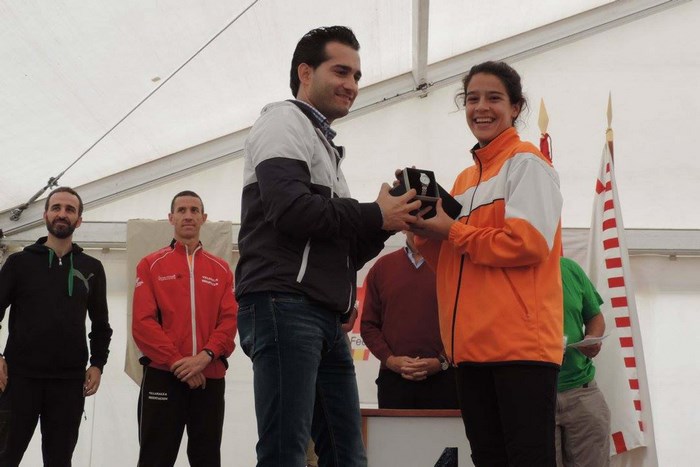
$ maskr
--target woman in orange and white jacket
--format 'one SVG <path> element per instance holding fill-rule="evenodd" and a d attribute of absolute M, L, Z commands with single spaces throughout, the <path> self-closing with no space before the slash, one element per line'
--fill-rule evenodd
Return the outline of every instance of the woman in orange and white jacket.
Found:
<path fill-rule="evenodd" d="M 558 176 L 547 159 L 531 144 L 520 140 L 514 124 L 526 104 L 519 74 L 503 62 L 485 62 L 472 68 L 463 80 L 463 95 L 468 126 L 479 143 L 471 150 L 475 164 L 458 175 L 451 193 L 464 206 L 456 221 L 444 213 L 439 202 L 436 216 L 429 220 L 421 219 L 415 224 L 416 244 L 428 263 L 436 272 L 441 334 L 448 357 L 457 370 L 457 382 L 463 419 L 475 466 L 555 466 L 554 436 L 557 376 L 563 353 L 562 294 L 559 261 L 561 246 L 560 216 L 562 204 Z"/>

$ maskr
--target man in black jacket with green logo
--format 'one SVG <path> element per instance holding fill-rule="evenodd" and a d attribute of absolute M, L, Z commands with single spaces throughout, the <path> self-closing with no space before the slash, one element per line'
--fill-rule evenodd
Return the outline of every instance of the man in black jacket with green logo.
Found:
<path fill-rule="evenodd" d="M 0 441 L 6 449 L 0 449 L 0 466 L 18 466 L 41 418 L 42 448 L 45 465 L 69 467 L 77 440 L 85 397 L 95 394 L 99 387 L 103 367 L 106 363 L 112 332 L 108 320 L 105 273 L 101 262 L 83 253 L 82 248 L 72 242 L 72 233 L 81 225 L 83 205 L 79 196 L 72 188 L 60 187 L 52 191 L 46 199 L 44 217 L 49 234 L 21 251 L 9 256 L 0 273 L 0 320 L 4 317 L 5 309 L 10 306 L 8 341 L 0 360 L 0 406 L 9 418 L 5 426 L 9 428 Z M 87 313 L 91 319 L 90 350 L 88 354 L 85 321 Z"/>

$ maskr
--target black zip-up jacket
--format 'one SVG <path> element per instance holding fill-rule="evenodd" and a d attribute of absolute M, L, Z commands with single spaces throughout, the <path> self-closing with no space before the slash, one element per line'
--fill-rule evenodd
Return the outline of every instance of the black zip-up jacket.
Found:
<path fill-rule="evenodd" d="M 240 257 L 236 270 L 236 298 L 252 292 L 285 292 L 298 293 L 334 312 L 346 313 L 352 309 L 356 296 L 356 271 L 381 251 L 389 234 L 382 230 L 382 215 L 377 203 L 361 203 L 351 198 L 341 167 L 344 151 L 327 140 L 317 122 L 307 116 L 305 110 L 293 102 L 285 101 L 267 105 L 251 131 L 245 146 L 244 181 L 239 239 Z"/>
<path fill-rule="evenodd" d="M 30 377 L 53 378 L 84 378 L 88 359 L 88 349 L 86 339 L 86 312 L 91 319 L 90 346 L 90 364 L 102 370 L 107 360 L 112 331 L 109 324 L 106 294 L 106 279 L 104 269 L 100 261 L 84 253 L 81 247 L 74 243 L 70 252 L 60 259 L 45 245 L 46 237 L 42 237 L 34 244 L 17 253 L 10 255 L 0 271 L 0 321 L 4 316 L 6 308 L 10 306 L 8 338 L 4 353 L 9 373 Z"/>

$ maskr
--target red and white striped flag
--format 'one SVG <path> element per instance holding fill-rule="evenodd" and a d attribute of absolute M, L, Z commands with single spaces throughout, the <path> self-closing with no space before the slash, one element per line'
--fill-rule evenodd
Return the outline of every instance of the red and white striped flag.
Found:
<path fill-rule="evenodd" d="M 607 338 L 604 342 L 600 355 L 595 359 L 596 379 L 605 396 L 611 411 L 611 455 L 618 454 L 646 445 L 642 420 L 642 410 L 650 410 L 642 405 L 640 393 L 640 381 L 638 375 L 638 367 L 643 367 L 643 355 L 641 345 L 633 335 L 639 336 L 638 325 L 634 293 L 630 279 L 630 266 L 615 179 L 612 151 L 612 130 L 609 129 L 602 156 L 601 165 L 596 185 L 589 241 L 587 264 L 589 277 L 604 300 L 601 309 L 605 317 Z"/>

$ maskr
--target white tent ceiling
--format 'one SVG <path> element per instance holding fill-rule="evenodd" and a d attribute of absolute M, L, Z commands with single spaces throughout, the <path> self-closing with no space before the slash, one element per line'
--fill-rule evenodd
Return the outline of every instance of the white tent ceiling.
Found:
<path fill-rule="evenodd" d="M 81 188 L 88 205 L 218 158 L 239 156 L 244 135 L 265 102 L 291 97 L 288 88 L 289 60 L 300 35 L 318 25 L 343 24 L 353 27 L 362 44 L 363 78 L 355 113 L 375 108 L 388 100 L 416 96 L 421 82 L 431 86 L 451 82 L 478 60 L 512 58 L 681 2 L 670 0 L 578 0 L 572 3 L 555 0 L 444 0 L 438 1 L 416 0 L 298 1 L 268 0 L 173 0 L 166 2 L 127 0 L 121 2 L 61 0 L 0 0 L 0 222 L 5 233 L 23 229 L 40 218 L 41 207 L 30 206 L 19 222 L 9 221 L 9 209 L 26 201 L 87 151 L 60 179 L 60 183 Z"/>

